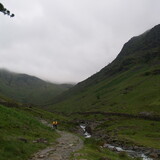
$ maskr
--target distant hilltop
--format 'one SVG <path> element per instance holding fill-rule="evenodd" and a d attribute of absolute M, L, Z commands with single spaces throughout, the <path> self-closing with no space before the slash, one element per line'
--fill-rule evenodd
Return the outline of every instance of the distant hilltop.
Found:
<path fill-rule="evenodd" d="M 47 104 L 51 102 L 53 98 L 64 91 L 68 90 L 70 88 L 74 86 L 70 84 L 56 84 L 44 81 L 39 78 L 25 74 L 20 74 L 9 71 L 5 69 L 0 69 L 0 97 L 5 97 L 9 99 L 15 100 L 15 101 L 27 104 L 39 105 L 42 106 Z"/>

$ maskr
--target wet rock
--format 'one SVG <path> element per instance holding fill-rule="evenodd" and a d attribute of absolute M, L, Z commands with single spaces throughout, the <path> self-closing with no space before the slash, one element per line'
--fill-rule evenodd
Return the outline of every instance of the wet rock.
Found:
<path fill-rule="evenodd" d="M 85 129 L 87 133 L 88 132 L 91 136 L 92 135 L 92 131 L 91 127 L 87 125 Z"/>
<path fill-rule="evenodd" d="M 151 151 L 149 150 L 147 150 L 143 153 L 146 155 L 150 155 L 151 153 Z"/>
<path fill-rule="evenodd" d="M 160 150 L 157 150 L 157 154 L 160 155 Z"/>
<path fill-rule="evenodd" d="M 129 146 L 128 149 L 129 150 L 133 150 L 135 148 L 133 146 Z"/>
<path fill-rule="evenodd" d="M 139 147 L 137 146 L 133 146 L 133 150 L 139 150 Z"/>
<path fill-rule="evenodd" d="M 153 152 L 152 153 L 151 152 L 149 156 L 152 158 L 158 158 L 158 154 Z"/>

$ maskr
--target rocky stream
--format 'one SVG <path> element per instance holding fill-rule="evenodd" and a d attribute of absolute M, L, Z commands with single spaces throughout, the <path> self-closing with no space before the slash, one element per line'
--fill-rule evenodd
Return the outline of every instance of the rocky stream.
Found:
<path fill-rule="evenodd" d="M 102 146 L 101 147 L 110 149 L 111 150 L 117 152 L 124 152 L 128 154 L 130 156 L 134 158 L 141 158 L 143 160 L 153 160 L 157 159 L 160 152 L 160 150 L 152 149 L 150 147 L 150 149 L 142 147 L 135 146 L 134 148 L 121 146 L 113 143 L 114 144 L 110 144 L 106 143 Z M 83 132 L 84 137 L 87 138 L 91 138 L 92 136 L 92 131 L 90 126 L 86 123 L 80 123 L 80 125 L 79 125 Z"/>

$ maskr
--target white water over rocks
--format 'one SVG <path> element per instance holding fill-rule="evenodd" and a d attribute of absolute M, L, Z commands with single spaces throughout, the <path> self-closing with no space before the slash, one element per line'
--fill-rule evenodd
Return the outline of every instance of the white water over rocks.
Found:
<path fill-rule="evenodd" d="M 138 158 L 142 158 L 142 160 L 154 160 L 151 158 L 147 157 L 144 153 L 131 150 L 127 150 L 120 147 L 117 147 L 113 145 L 109 144 L 106 144 L 102 147 L 108 148 L 115 151 L 120 152 L 126 152 L 129 156 L 137 158 L 140 157 Z M 85 123 L 81 123 L 80 126 L 81 129 L 83 130 L 85 138 L 91 138 L 91 134 L 89 134 L 86 130 L 87 125 Z"/>
<path fill-rule="evenodd" d="M 91 134 L 89 134 L 86 130 L 86 124 L 80 124 L 80 129 L 81 127 L 84 132 L 85 139 L 86 138 L 91 138 Z"/>
<path fill-rule="evenodd" d="M 153 160 L 153 159 L 146 156 L 145 154 L 131 150 L 124 150 L 123 148 L 114 146 L 110 144 L 105 144 L 103 147 L 111 149 L 118 152 L 125 152 L 132 157 L 139 157 L 143 159 L 144 160 Z"/>

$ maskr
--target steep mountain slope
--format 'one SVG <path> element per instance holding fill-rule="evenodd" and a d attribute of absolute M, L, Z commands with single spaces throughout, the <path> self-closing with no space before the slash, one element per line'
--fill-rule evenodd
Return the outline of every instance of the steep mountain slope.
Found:
<path fill-rule="evenodd" d="M 115 60 L 110 64 L 102 69 L 101 71 L 75 86 L 68 91 L 64 93 L 60 96 L 55 98 L 53 102 L 53 105 L 48 108 L 51 110 L 66 112 L 87 111 L 106 111 L 111 112 L 134 113 L 141 113 L 141 112 L 149 114 L 160 114 L 160 62 L 160 25 L 158 25 L 144 33 L 139 36 L 131 38 L 124 46 L 119 54 Z"/>
<path fill-rule="evenodd" d="M 7 97 L 16 101 L 23 103 L 29 103 L 37 105 L 44 105 L 50 102 L 51 98 L 61 93 L 71 87 L 71 85 L 59 85 L 47 82 L 44 81 L 36 77 L 27 75 L 25 74 L 19 74 L 7 71 L 3 69 L 1 69 L 0 72 L 0 97 L 3 97 L 0 99 L 5 99 L 5 97 Z"/>

